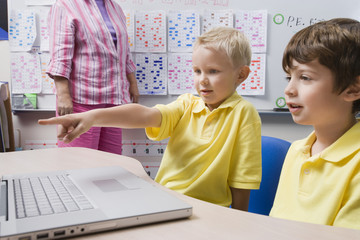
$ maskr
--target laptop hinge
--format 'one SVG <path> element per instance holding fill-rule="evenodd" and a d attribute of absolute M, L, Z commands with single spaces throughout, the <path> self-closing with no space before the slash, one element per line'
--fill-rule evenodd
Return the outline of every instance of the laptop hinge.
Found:
<path fill-rule="evenodd" d="M 7 181 L 1 181 L 0 184 L 0 222 L 9 220 L 8 219 L 8 210 L 7 193 Z"/>

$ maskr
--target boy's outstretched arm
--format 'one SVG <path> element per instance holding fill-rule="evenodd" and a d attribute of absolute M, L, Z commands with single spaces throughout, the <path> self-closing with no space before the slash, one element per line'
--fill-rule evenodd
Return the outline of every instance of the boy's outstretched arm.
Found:
<path fill-rule="evenodd" d="M 82 113 L 72 114 L 46 119 L 41 119 L 37 122 L 42 125 L 52 125 L 59 124 L 58 138 L 66 143 L 69 143 L 82 134 L 88 131 L 92 127 L 108 127 L 133 128 L 160 127 L 162 117 L 160 111 L 154 108 L 151 108 L 137 104 L 128 104 L 109 108 L 97 109 Z"/>

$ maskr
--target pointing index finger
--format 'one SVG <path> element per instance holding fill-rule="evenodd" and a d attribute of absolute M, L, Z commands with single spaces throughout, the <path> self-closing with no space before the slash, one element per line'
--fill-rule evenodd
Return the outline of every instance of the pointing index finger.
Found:
<path fill-rule="evenodd" d="M 53 118 L 45 119 L 39 119 L 38 122 L 40 125 L 50 125 L 61 124 L 65 123 L 66 120 L 62 119 L 62 117 L 51 117 Z"/>

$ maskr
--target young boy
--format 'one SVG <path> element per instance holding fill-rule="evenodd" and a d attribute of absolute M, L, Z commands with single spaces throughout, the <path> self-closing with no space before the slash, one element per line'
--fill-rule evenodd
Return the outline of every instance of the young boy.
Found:
<path fill-rule="evenodd" d="M 350 19 L 334 19 L 310 26 L 296 33 L 290 41 L 285 51 L 283 59 L 283 67 L 288 76 L 289 83 L 285 90 L 286 101 L 294 121 L 299 124 L 312 125 L 315 130 L 306 139 L 294 142 L 290 148 L 284 163 L 273 207 L 270 216 L 314 223 L 330 225 L 360 229 L 360 124 L 356 118 L 356 114 L 360 108 L 360 22 Z"/>
<path fill-rule="evenodd" d="M 250 190 L 259 188 L 261 177 L 261 123 L 258 113 L 252 105 L 237 94 L 236 89 L 248 76 L 251 57 L 251 51 L 249 43 L 245 36 L 235 29 L 220 27 L 207 32 L 198 38 L 194 46 L 193 57 L 194 82 L 199 98 L 189 94 L 182 95 L 175 101 L 167 105 L 157 105 L 153 108 L 146 107 L 138 104 L 130 104 L 108 109 L 102 109 L 45 120 L 39 120 L 39 124 L 60 124 L 59 138 L 66 142 L 71 141 L 94 126 L 108 126 L 126 128 L 145 128 L 149 139 L 160 140 L 170 137 L 162 162 L 155 180 L 166 187 L 195 198 L 224 206 L 232 205 L 232 208 L 247 210 Z"/>

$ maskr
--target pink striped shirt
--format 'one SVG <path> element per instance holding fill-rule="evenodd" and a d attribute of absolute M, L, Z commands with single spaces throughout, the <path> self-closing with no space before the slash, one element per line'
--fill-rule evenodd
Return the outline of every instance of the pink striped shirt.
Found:
<path fill-rule="evenodd" d="M 51 9 L 48 17 L 48 21 L 50 38 L 50 49 L 51 59 L 47 71 L 50 76 L 61 76 L 68 79 L 73 101 L 78 103 L 91 105 L 98 104 L 123 104 L 131 102 L 129 92 L 129 84 L 126 75 L 135 71 L 135 64 L 133 63 L 128 43 L 128 37 L 126 29 L 126 18 L 120 6 L 111 0 L 105 0 L 105 5 L 112 24 L 116 32 L 117 40 L 117 46 L 115 47 L 112 37 L 94 0 L 57 0 Z"/>

